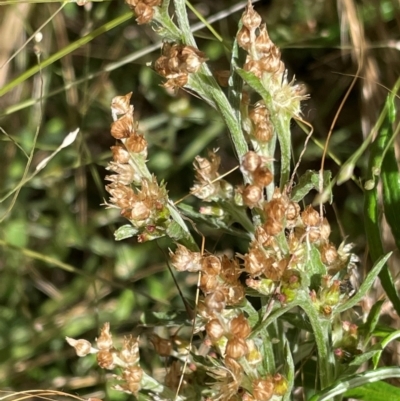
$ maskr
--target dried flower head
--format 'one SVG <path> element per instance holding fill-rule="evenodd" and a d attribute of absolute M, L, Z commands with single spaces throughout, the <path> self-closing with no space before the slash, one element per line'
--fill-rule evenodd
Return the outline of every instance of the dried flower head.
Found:
<path fill-rule="evenodd" d="M 251 327 L 248 320 L 244 315 L 245 314 L 240 314 L 240 315 L 232 319 L 230 323 L 230 333 L 234 336 L 244 339 L 248 337 L 251 332 Z"/>
<path fill-rule="evenodd" d="M 254 398 L 258 401 L 264 400 L 267 401 L 272 397 L 274 390 L 274 384 L 272 378 L 269 378 L 265 379 L 258 379 L 254 380 L 252 384 L 253 390 L 253 394 Z"/>
<path fill-rule="evenodd" d="M 66 336 L 66 340 L 73 348 L 74 346 L 77 356 L 82 357 L 88 355 L 88 354 L 97 352 L 97 350 L 91 346 L 90 342 L 86 340 L 82 339 L 76 340 L 72 338 Z"/>
<path fill-rule="evenodd" d="M 100 335 L 96 340 L 99 350 L 108 350 L 114 347 L 113 346 L 112 336 L 110 332 L 110 325 L 107 321 L 103 326 L 101 330 Z"/>
<path fill-rule="evenodd" d="M 123 96 L 115 96 L 112 100 L 111 104 L 111 108 L 112 114 L 116 116 L 126 114 L 129 112 L 133 111 L 130 106 L 130 100 L 133 92 L 129 92 L 129 93 Z"/>
<path fill-rule="evenodd" d="M 114 138 L 119 139 L 127 138 L 135 133 L 135 124 L 132 113 L 128 112 L 111 124 L 111 134 Z"/>
<path fill-rule="evenodd" d="M 180 244 L 177 244 L 177 248 L 175 252 L 170 251 L 170 255 L 171 263 L 178 271 L 182 271 L 197 272 L 201 270 L 202 266 L 202 258 L 200 252 L 193 252 L 188 249 L 184 246 Z"/>

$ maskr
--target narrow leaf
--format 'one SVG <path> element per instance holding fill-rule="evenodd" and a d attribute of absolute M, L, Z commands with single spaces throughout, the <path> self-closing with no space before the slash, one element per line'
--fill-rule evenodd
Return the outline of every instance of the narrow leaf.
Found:
<path fill-rule="evenodd" d="M 355 306 L 365 296 L 372 286 L 376 278 L 379 274 L 392 253 L 391 252 L 386 255 L 380 258 L 376 263 L 360 287 L 356 294 L 343 304 L 338 307 L 335 311 L 336 313 L 340 313 Z"/>
<path fill-rule="evenodd" d="M 315 395 L 308 400 L 310 401 L 330 401 L 336 396 L 343 394 L 352 389 L 370 384 L 370 383 L 391 378 L 400 377 L 400 367 L 385 367 L 377 370 L 365 372 L 360 374 L 353 375 L 345 379 L 341 378 L 338 382 L 321 392 Z M 386 394 L 386 400 L 392 400 L 391 395 Z"/>
<path fill-rule="evenodd" d="M 346 398 L 347 397 L 359 400 L 368 401 L 400 401 L 400 388 L 391 385 L 385 382 L 379 381 L 374 383 L 369 383 L 357 388 L 348 391 L 344 394 Z"/>

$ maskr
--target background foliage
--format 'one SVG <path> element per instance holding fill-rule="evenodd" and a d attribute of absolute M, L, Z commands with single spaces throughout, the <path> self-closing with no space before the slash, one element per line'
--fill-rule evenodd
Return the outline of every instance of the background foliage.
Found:
<path fill-rule="evenodd" d="M 149 169 L 167 182 L 170 196 L 176 200 L 188 193 L 193 179 L 191 164 L 193 157 L 209 148 L 220 148 L 224 172 L 237 164 L 223 123 L 212 109 L 183 90 L 173 95 L 160 87 L 162 79 L 145 64 L 159 56 L 159 39 L 149 25 L 138 26 L 122 1 L 95 2 L 80 6 L 75 3 L 0 1 L 0 125 L 1 131 L 0 222 L 0 380 L 3 389 L 52 388 L 102 398 L 106 390 L 110 399 L 126 397 L 106 388 L 103 372 L 94 370 L 95 360 L 79 359 L 65 342 L 65 336 L 94 339 L 102 322 L 108 321 L 120 335 L 147 329 L 140 326 L 141 313 L 148 311 L 163 311 L 169 305 L 184 309 L 166 265 L 167 240 L 136 245 L 133 239 L 115 243 L 113 232 L 122 221 L 117 212 L 103 208 L 105 167 L 111 156 L 109 149 L 115 142 L 109 133 L 111 97 L 133 91 L 136 116 L 150 144 Z M 258 1 L 256 8 L 266 22 L 272 39 L 280 48 L 289 73 L 305 84 L 311 98 L 303 104 L 303 117 L 314 125 L 314 142 L 310 142 L 300 170 L 319 169 L 322 151 L 320 145 L 324 142 L 338 107 L 358 70 L 360 77 L 353 88 L 336 123 L 330 143 L 326 168 L 337 174 L 340 165 L 357 150 L 377 120 L 389 88 L 393 86 L 400 72 L 399 33 L 400 10 L 395 0 L 365 0 L 357 4 L 357 16 L 351 14 L 348 1 Z M 346 237 L 355 243 L 361 259 L 360 275 L 364 276 L 369 268 L 363 219 L 363 193 L 359 186 L 366 179 L 368 156 L 364 153 L 357 163 L 353 179 L 333 188 L 334 204 L 325 206 L 330 223 L 337 222 L 332 239 L 338 243 Z M 206 0 L 192 3 L 205 18 L 225 10 L 228 15 L 212 25 L 228 43 L 232 41 L 242 11 L 228 13 L 233 1 L 216 2 Z M 220 70 L 228 67 L 229 56 L 223 44 L 215 39 L 206 28 L 197 32 L 198 47 L 207 54 L 211 68 Z M 66 134 L 79 126 L 80 132 L 77 141 L 57 154 L 45 168 L 29 179 L 38 164 L 58 148 Z M 209 233 L 207 247 L 242 252 L 242 243 L 234 238 Z M 304 132 L 293 125 L 293 153 L 297 158 L 305 141 Z M 193 298 L 194 278 L 178 274 L 182 291 L 189 299 Z M 155 371 L 159 365 L 150 346 L 143 345 L 142 361 Z M 388 304 L 381 319 L 384 324 L 398 326 L 398 320 Z M 358 37 L 352 29 L 354 16 L 363 23 L 365 38 Z M 360 313 L 367 311 L 381 294 L 377 288 L 375 296 L 364 301 Z M 382 226 L 387 250 L 395 247 L 388 231 Z M 42 41 L 28 40 L 39 28 L 43 36 Z M 354 47 L 364 48 L 363 59 L 357 58 Z M 396 348 L 390 363 L 399 364 Z M 193 24 L 199 21 L 191 14 Z"/>

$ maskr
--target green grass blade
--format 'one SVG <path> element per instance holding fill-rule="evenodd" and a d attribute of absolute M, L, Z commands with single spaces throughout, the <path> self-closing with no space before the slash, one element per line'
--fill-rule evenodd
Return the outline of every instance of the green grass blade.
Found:
<path fill-rule="evenodd" d="M 378 382 L 366 384 L 363 386 L 350 390 L 345 393 L 345 396 L 354 399 L 366 401 L 388 401 L 386 400 L 395 401 L 400 401 L 400 388 L 396 387 L 385 382 L 378 381 Z"/>
<path fill-rule="evenodd" d="M 369 180 L 367 181 L 364 196 L 364 216 L 366 233 L 372 261 L 375 263 L 384 253 L 380 230 L 380 223 L 378 203 L 378 194 L 377 187 L 384 157 L 385 151 L 390 145 L 391 138 L 386 124 L 384 124 L 378 133 L 377 137 L 371 146 L 371 153 L 369 163 L 369 171 L 371 175 Z M 389 269 L 386 265 L 381 271 L 379 275 L 382 286 L 393 305 L 398 315 L 400 315 L 400 300 L 393 282 Z M 382 113 L 388 113 L 387 106 Z M 400 79 L 396 85 L 400 84 Z"/>
<path fill-rule="evenodd" d="M 388 253 L 388 254 L 378 259 L 373 268 L 368 275 L 364 281 L 355 295 L 342 305 L 338 307 L 335 311 L 335 313 L 340 313 L 351 308 L 363 299 L 371 287 L 376 278 L 381 272 L 392 253 Z"/>
<path fill-rule="evenodd" d="M 400 216 L 399 212 L 400 208 L 400 175 L 396 158 L 394 146 L 394 140 L 400 128 L 399 124 L 395 133 L 393 130 L 393 125 L 396 120 L 396 107 L 394 101 L 394 94 L 390 94 L 388 98 L 386 104 L 388 111 L 382 130 L 389 139 L 389 145 L 386 150 L 382 165 L 381 172 L 383 195 L 383 205 L 386 219 L 391 229 L 397 248 L 400 249 Z"/>
<path fill-rule="evenodd" d="M 340 381 L 335 384 L 324 391 L 311 397 L 309 401 L 329 401 L 333 399 L 333 397 L 343 394 L 349 390 L 378 381 L 390 378 L 400 377 L 400 367 L 390 367 L 388 368 L 383 368 L 351 376 L 346 379 L 341 378 Z M 387 396 L 385 400 L 393 400 L 392 396 Z"/>
<path fill-rule="evenodd" d="M 106 23 L 83 37 L 63 48 L 59 51 L 43 61 L 39 64 L 32 67 L 0 89 L 0 97 L 5 94 L 31 77 L 36 74 L 42 69 L 52 64 L 58 60 L 78 49 L 91 41 L 98 36 L 116 27 L 132 18 L 132 12 L 130 11 Z"/>

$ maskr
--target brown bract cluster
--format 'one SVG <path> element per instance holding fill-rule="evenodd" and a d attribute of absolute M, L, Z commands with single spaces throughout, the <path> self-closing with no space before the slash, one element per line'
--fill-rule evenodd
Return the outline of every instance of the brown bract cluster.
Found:
<path fill-rule="evenodd" d="M 98 365 L 103 369 L 112 370 L 117 368 L 122 373 L 115 377 L 120 382 L 114 388 L 121 391 L 132 394 L 136 396 L 141 388 L 141 382 L 143 374 L 143 370 L 139 365 L 139 347 L 137 338 L 129 337 L 125 337 L 122 349 L 119 350 L 114 347 L 109 323 L 105 323 L 96 342 L 96 346 L 92 346 L 87 340 L 77 340 L 67 337 L 67 342 L 75 349 L 78 356 L 82 357 L 90 353 L 96 353 Z"/>
<path fill-rule="evenodd" d="M 243 256 L 244 268 L 235 271 L 245 271 L 248 276 L 246 285 L 264 294 L 271 294 L 271 283 L 281 283 L 281 292 L 280 301 L 284 303 L 290 302 L 301 285 L 299 271 L 307 273 L 308 260 L 311 245 L 316 248 L 330 275 L 334 275 L 349 264 L 349 252 L 341 247 L 337 249 L 329 240 L 331 230 L 327 219 L 323 217 L 310 204 L 302 212 L 298 203 L 289 199 L 287 192 L 276 187 L 270 200 L 265 199 L 265 189 L 273 180 L 273 176 L 267 165 L 273 161 L 252 151 L 248 151 L 241 160 L 241 171 L 249 183 L 243 188 L 235 188 L 227 182 L 219 179 L 220 157 L 214 152 L 210 152 L 208 158 L 197 156 L 194 163 L 196 180 L 191 192 L 200 199 L 215 202 L 230 202 L 237 207 L 245 206 L 256 209 L 260 217 L 260 223 L 255 230 L 255 239 L 251 242 L 247 253 Z M 177 263 L 174 264 L 177 269 L 195 272 L 202 271 L 201 287 L 206 296 L 204 304 L 223 311 L 225 298 L 217 290 L 211 295 L 206 292 L 217 287 L 216 275 L 210 273 L 212 269 L 204 270 L 202 263 L 203 257 L 182 248 L 178 244 L 178 250 L 175 256 Z M 339 298 L 332 297 L 328 300 L 323 293 L 315 293 L 315 303 L 317 309 L 325 315 L 331 312 L 332 303 L 339 304 Z M 243 202 L 238 202 L 235 194 L 240 194 Z M 336 292 L 336 282 L 331 289 Z M 216 256 L 209 256 L 207 260 L 211 260 Z M 204 207 L 199 210 L 203 214 Z M 223 212 L 219 217 L 224 218 Z"/>
<path fill-rule="evenodd" d="M 259 78 L 262 78 L 263 74 L 266 73 L 273 75 L 281 76 L 285 69 L 283 62 L 281 60 L 281 55 L 279 50 L 271 40 L 269 37 L 265 24 L 261 24 L 262 21 L 260 15 L 254 11 L 253 7 L 250 0 L 242 17 L 242 21 L 243 25 L 237 35 L 237 39 L 239 46 L 246 50 L 248 54 L 245 62 L 244 69 L 253 73 Z"/>
<path fill-rule="evenodd" d="M 154 67 L 156 72 L 167 79 L 163 86 L 172 89 L 183 87 L 187 83 L 189 74 L 192 73 L 196 73 L 200 68 L 202 63 L 203 63 L 207 60 L 204 53 L 192 46 L 165 42 L 162 49 L 162 54 L 155 62 Z"/>
<path fill-rule="evenodd" d="M 137 17 L 136 20 L 138 24 L 145 24 L 149 22 L 153 19 L 154 13 L 154 7 L 158 7 L 162 4 L 162 0 L 125 0 L 126 4 L 133 10 Z"/>
<path fill-rule="evenodd" d="M 263 101 L 258 101 L 255 105 L 249 112 L 249 117 L 253 124 L 252 134 L 257 142 L 266 143 L 270 141 L 273 136 L 274 132 L 274 128 L 272 123 L 270 119 L 270 114 L 268 110 Z"/>
<path fill-rule="evenodd" d="M 215 201 L 229 198 L 232 194 L 233 188 L 226 180 L 218 179 L 219 175 L 218 171 L 220 164 L 220 157 L 216 154 L 216 150 L 208 152 L 208 158 L 204 158 L 200 156 L 196 156 L 193 164 L 195 172 L 195 182 L 190 192 L 202 200 L 209 201 Z"/>
<path fill-rule="evenodd" d="M 238 263 L 236 259 L 230 259 L 224 255 L 222 258 L 215 255 L 202 255 L 198 252 L 193 252 L 182 245 L 178 244 L 175 252 L 170 251 L 171 264 L 179 271 L 201 272 L 201 276 L 200 287 L 205 296 L 203 306 L 204 314 L 211 316 L 222 311 L 228 305 L 234 305 L 240 302 L 244 297 L 244 289 L 239 280 L 240 271 Z"/>
<path fill-rule="evenodd" d="M 150 175 L 145 165 L 147 153 L 147 143 L 144 137 L 138 131 L 138 123 L 134 120 L 133 108 L 130 104 L 131 93 L 124 96 L 117 96 L 112 100 L 111 109 L 115 120 L 111 126 L 111 135 L 120 142 L 111 148 L 113 159 L 108 165 L 106 169 L 114 173 L 104 178 L 112 183 L 105 186 L 110 197 L 108 206 L 121 209 L 121 215 L 129 220 L 133 226 L 141 230 L 138 236 L 138 241 L 143 242 L 156 236 L 156 228 L 169 219 L 169 212 L 167 207 L 168 199 L 165 186 L 159 186 L 155 177 Z"/>
<path fill-rule="evenodd" d="M 247 177 L 250 182 L 241 191 L 243 199 L 243 203 L 250 208 L 256 207 L 260 207 L 261 203 L 264 199 L 264 188 L 273 182 L 273 175 L 267 165 L 267 163 L 272 161 L 264 157 L 259 155 L 255 152 L 249 150 L 244 156 L 241 162 L 241 169 L 243 173 Z"/>

